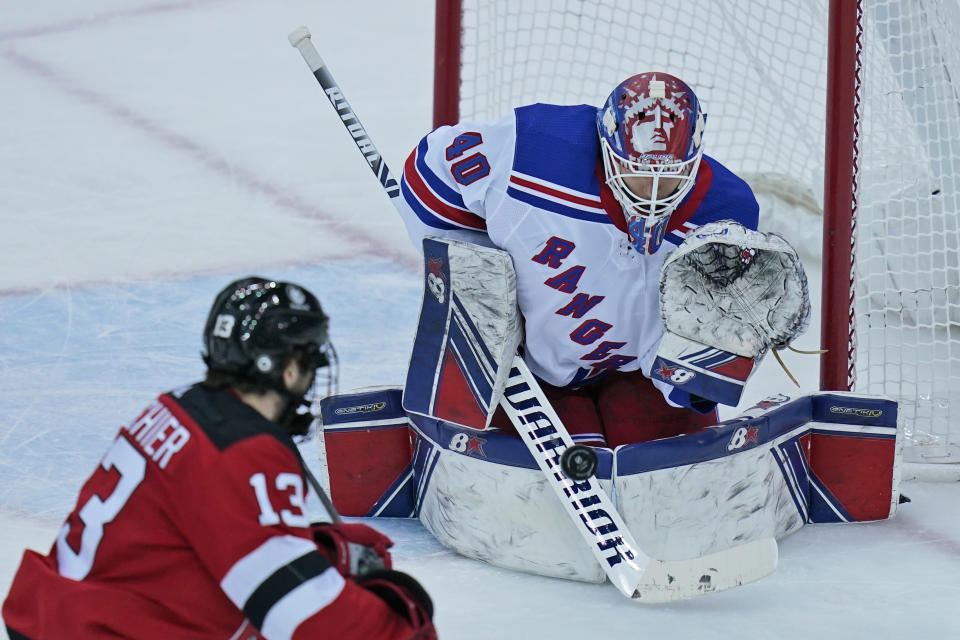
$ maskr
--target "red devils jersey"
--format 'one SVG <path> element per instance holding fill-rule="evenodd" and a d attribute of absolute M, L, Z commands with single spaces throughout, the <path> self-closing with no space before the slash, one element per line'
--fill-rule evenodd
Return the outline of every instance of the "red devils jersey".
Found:
<path fill-rule="evenodd" d="M 196 385 L 163 395 L 131 424 L 124 426 L 81 491 L 75 508 L 66 520 L 48 556 L 26 551 L 3 608 L 3 620 L 11 630 L 33 640 L 61 638 L 234 639 L 256 637 L 256 626 L 267 639 L 396 639 L 410 637 L 410 627 L 381 600 L 332 569 L 313 541 L 304 509 L 307 489 L 291 438 L 278 426 L 229 393 Z"/>

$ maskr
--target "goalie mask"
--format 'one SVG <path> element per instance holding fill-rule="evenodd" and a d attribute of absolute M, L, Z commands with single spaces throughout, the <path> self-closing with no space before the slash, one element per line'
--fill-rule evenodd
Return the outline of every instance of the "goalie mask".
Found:
<path fill-rule="evenodd" d="M 335 351 L 328 338 L 329 319 L 313 294 L 295 284 L 253 276 L 234 281 L 219 293 L 212 306 L 205 326 L 203 360 L 211 370 L 223 372 L 264 384 L 284 396 L 289 401 L 280 422 L 293 434 L 305 434 L 312 421 L 311 405 L 317 401 L 324 385 L 327 396 L 334 391 L 337 376 Z M 301 394 L 288 389 L 283 380 L 283 371 L 290 357 L 295 357 L 303 370 L 315 372 L 310 388 Z"/>
<path fill-rule="evenodd" d="M 623 209 L 632 246 L 640 253 L 653 254 L 661 246 L 671 214 L 693 187 L 702 154 L 702 136 L 705 120 L 696 96 L 689 86 L 672 75 L 652 72 L 632 76 L 616 87 L 598 111 L 597 122 L 606 181 Z"/>

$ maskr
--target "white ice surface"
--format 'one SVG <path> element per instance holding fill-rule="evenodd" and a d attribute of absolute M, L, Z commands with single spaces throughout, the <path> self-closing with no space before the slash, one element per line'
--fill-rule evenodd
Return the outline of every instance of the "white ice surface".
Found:
<path fill-rule="evenodd" d="M 419 302 L 419 261 L 391 207 L 286 35 L 301 23 L 310 26 L 317 47 L 395 173 L 431 121 L 432 0 L 366 3 L 230 0 L 91 0 L 82 2 L 5 2 L 0 7 L 0 597 L 4 597 L 24 546 L 45 551 L 117 427 L 160 392 L 200 376 L 199 333 L 211 296 L 230 279 L 254 272 L 300 282 L 317 292 L 333 318 L 332 335 L 342 358 L 341 388 L 402 383 Z M 891 521 L 873 524 L 807 527 L 782 543 L 780 569 L 757 584 L 691 602 L 647 608 L 626 600 L 610 585 L 589 585 L 508 572 L 456 556 L 435 542 L 417 521 L 376 521 L 396 542 L 397 565 L 421 579 L 435 598 L 441 639 L 633 637 L 638 638 L 839 639 L 876 637 L 918 640 L 960 637 L 960 485 L 907 483 L 904 490 L 913 500 Z M 755 376 L 743 405 L 790 385 L 771 358 Z M 786 354 L 805 391 L 817 388 L 816 358 Z M 798 346 L 814 348 L 818 321 Z M 819 286 L 816 265 L 809 270 L 813 287 Z"/>

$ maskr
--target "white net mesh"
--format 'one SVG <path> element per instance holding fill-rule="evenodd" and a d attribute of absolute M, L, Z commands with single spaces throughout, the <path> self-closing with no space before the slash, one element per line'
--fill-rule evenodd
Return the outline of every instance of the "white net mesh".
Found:
<path fill-rule="evenodd" d="M 464 0 L 460 118 L 497 118 L 516 106 L 535 102 L 600 104 L 615 84 L 636 72 L 660 70 L 674 74 L 694 86 L 709 118 L 705 141 L 708 151 L 750 182 L 761 203 L 761 226 L 784 232 L 807 259 L 820 256 L 827 54 L 827 0 L 688 0 L 682 4 L 621 0 Z M 960 107 L 956 82 L 960 83 L 957 0 L 872 0 L 865 3 L 860 152 L 856 306 L 857 339 L 856 390 L 898 398 L 909 433 L 908 459 L 960 461 L 960 239 L 957 183 L 960 166 Z"/>
<path fill-rule="evenodd" d="M 960 103 L 954 78 L 960 79 L 960 49 L 957 42 L 958 16 L 956 1 L 904 0 L 897 2 L 870 3 L 864 71 L 864 123 L 861 138 L 862 173 L 858 237 L 856 304 L 858 352 L 856 388 L 899 398 L 913 446 L 906 454 L 917 461 L 960 461 L 960 289 L 958 172 L 960 168 Z"/>

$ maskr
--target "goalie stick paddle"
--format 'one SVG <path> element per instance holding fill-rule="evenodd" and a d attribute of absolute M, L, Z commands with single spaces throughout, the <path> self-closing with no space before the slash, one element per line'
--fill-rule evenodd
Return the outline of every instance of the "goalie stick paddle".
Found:
<path fill-rule="evenodd" d="M 645 603 L 657 603 L 685 599 L 738 586 L 766 576 L 776 568 L 778 555 L 776 540 L 766 538 L 697 558 L 677 561 L 661 561 L 650 558 L 637 545 L 611 500 L 595 478 L 573 480 L 560 471 L 561 456 L 574 442 L 520 356 L 514 356 L 511 374 L 504 397 L 501 403 L 567 513 L 612 583 L 626 596 Z M 299 51 L 393 204 L 398 208 L 399 187 L 312 43 L 309 30 L 304 26 L 289 33 L 288 40 Z"/>

